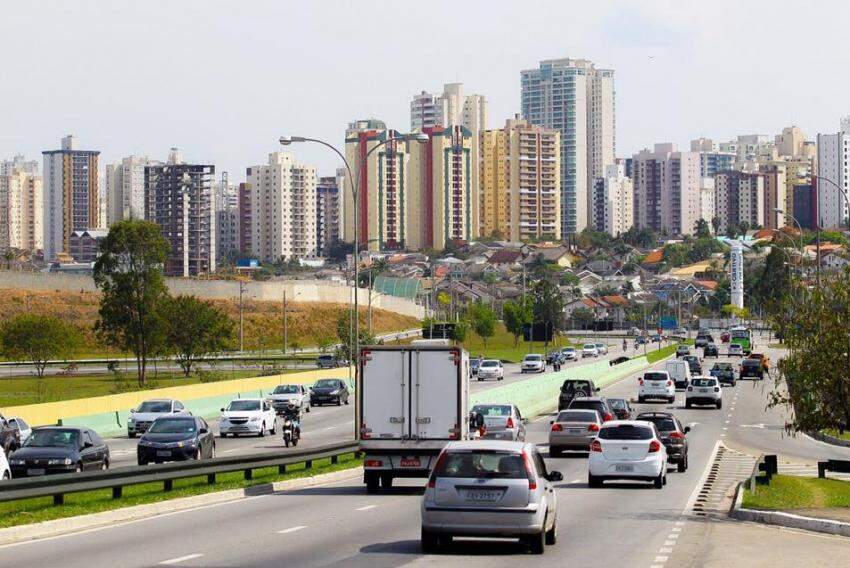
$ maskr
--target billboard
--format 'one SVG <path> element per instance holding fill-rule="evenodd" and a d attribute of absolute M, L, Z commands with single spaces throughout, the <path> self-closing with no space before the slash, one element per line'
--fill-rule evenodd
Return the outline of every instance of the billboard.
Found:
<path fill-rule="evenodd" d="M 668 330 L 675 330 L 678 326 L 677 318 L 674 316 L 662 316 L 660 319 L 660 325 L 661 329 Z"/>

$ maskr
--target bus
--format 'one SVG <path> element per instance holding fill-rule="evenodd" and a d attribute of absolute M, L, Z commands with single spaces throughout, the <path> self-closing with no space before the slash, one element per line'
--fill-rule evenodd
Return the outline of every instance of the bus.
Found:
<path fill-rule="evenodd" d="M 740 344 L 745 354 L 746 353 L 750 353 L 752 345 L 752 333 L 751 329 L 745 326 L 735 326 L 730 329 L 730 343 L 736 343 Z"/>

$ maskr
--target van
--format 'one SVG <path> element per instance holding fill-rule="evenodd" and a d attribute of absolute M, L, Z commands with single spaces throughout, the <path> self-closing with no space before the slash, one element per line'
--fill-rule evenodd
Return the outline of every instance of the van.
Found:
<path fill-rule="evenodd" d="M 665 363 L 665 370 L 673 380 L 676 389 L 686 389 L 691 379 L 690 367 L 688 362 L 681 359 L 669 361 Z"/>

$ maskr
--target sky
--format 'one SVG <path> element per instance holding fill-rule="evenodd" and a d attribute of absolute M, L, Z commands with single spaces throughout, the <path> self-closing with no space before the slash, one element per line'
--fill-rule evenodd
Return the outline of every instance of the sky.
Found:
<path fill-rule="evenodd" d="M 692 138 L 730 139 L 739 134 L 778 134 L 784 126 L 799 125 L 809 137 L 838 131 L 840 118 L 850 113 L 850 51 L 846 37 L 850 1 L 666 1 L 616 2 L 460 0 L 399 1 L 242 1 L 0 0 L 0 109 L 0 160 L 20 152 L 40 162 L 42 150 L 57 149 L 64 134 L 77 134 L 82 148 L 101 150 L 101 165 L 134 153 L 164 160 L 171 146 L 179 147 L 188 162 L 214 164 L 217 171 L 228 170 L 231 181 L 243 181 L 246 167 L 266 162 L 280 135 L 309 136 L 343 146 L 345 126 L 356 118 L 377 117 L 401 132 L 409 129 L 409 101 L 420 90 L 440 92 L 445 82 L 463 82 L 467 92 L 485 95 L 489 101 L 489 128 L 498 127 L 520 110 L 520 70 L 536 67 L 541 60 L 566 57 L 591 59 L 598 67 L 615 69 L 617 156 L 628 156 L 657 142 L 673 141 L 686 150 Z M 291 147 L 298 161 L 318 166 L 320 175 L 331 175 L 338 163 L 331 151 L 313 143 Z"/>

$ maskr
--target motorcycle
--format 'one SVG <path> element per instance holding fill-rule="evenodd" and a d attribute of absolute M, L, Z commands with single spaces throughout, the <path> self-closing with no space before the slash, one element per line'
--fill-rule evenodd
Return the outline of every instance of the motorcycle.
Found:
<path fill-rule="evenodd" d="M 283 440 L 286 447 L 293 446 L 297 446 L 298 442 L 300 439 L 300 427 L 296 427 L 291 417 L 285 417 L 284 420 L 282 430 Z"/>

